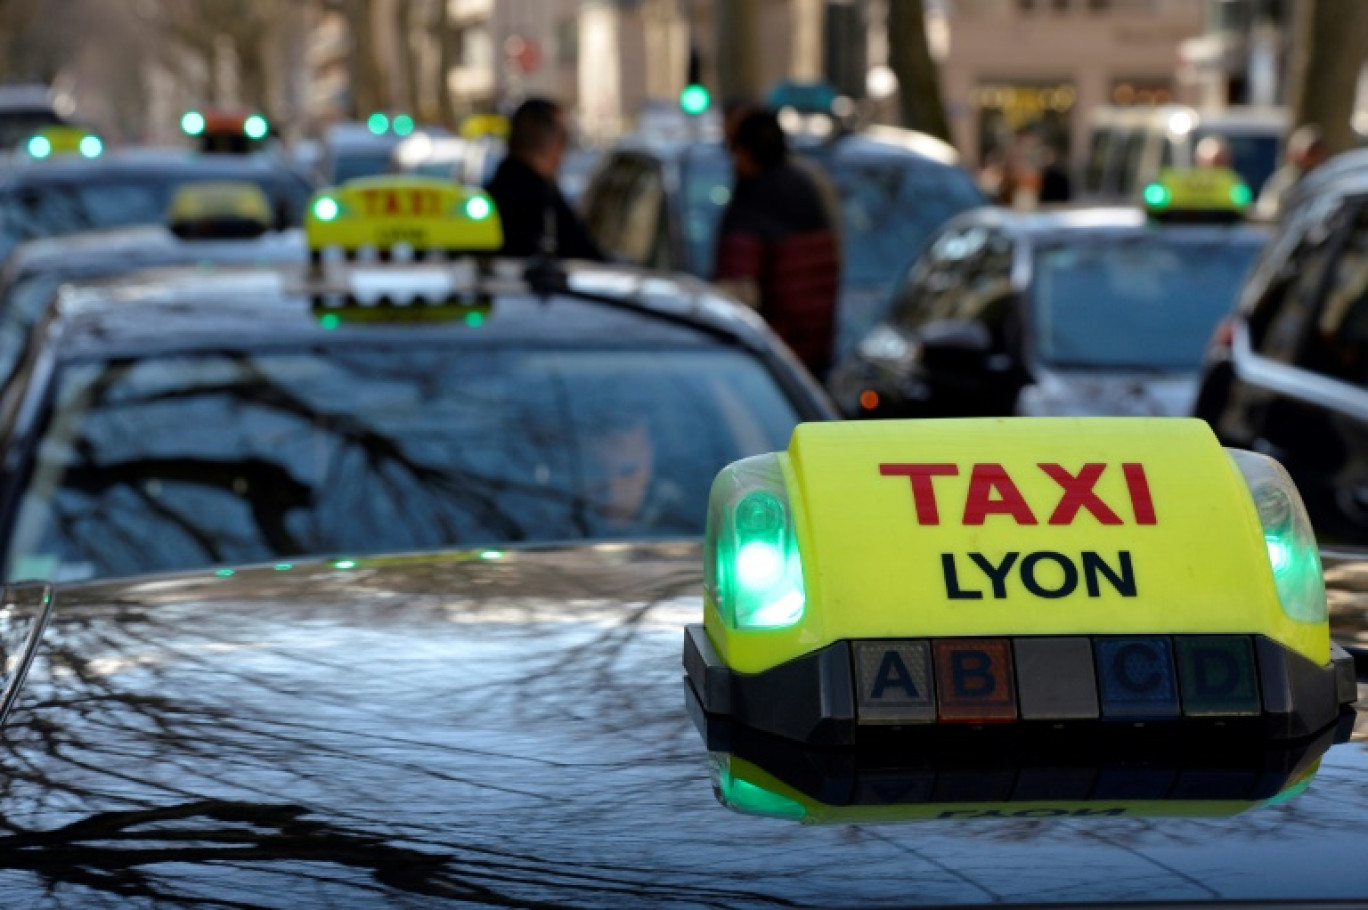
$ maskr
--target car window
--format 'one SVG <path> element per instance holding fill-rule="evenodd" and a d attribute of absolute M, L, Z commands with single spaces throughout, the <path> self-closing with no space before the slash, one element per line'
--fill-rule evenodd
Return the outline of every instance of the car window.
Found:
<path fill-rule="evenodd" d="M 16 244 L 28 240 L 99 229 L 163 223 L 174 191 L 187 184 L 225 179 L 255 182 L 272 202 L 279 226 L 300 225 L 310 191 L 305 179 L 286 172 L 234 175 L 210 172 L 181 172 L 158 173 L 152 171 L 115 177 L 94 177 L 78 181 L 36 181 L 0 193 L 0 256 L 8 255 Z"/>
<path fill-rule="evenodd" d="M 978 322 L 988 329 L 995 351 L 1005 351 L 1014 346 L 1019 333 L 1013 319 L 1015 298 L 1011 282 L 1013 246 L 1009 238 L 997 230 L 988 233 L 977 252 L 964 263 L 961 292 L 950 298 L 951 308 L 947 314 L 951 319 Z"/>
<path fill-rule="evenodd" d="M 1110 129 L 1098 129 L 1092 135 L 1084 173 L 1084 188 L 1086 192 L 1095 194 L 1103 191 L 1107 165 L 1107 157 L 1113 133 Z"/>
<path fill-rule="evenodd" d="M 983 197 L 967 173 L 959 169 L 930 164 L 920 159 L 893 158 L 834 162 L 829 170 L 841 201 L 843 221 L 843 284 L 889 287 L 903 264 L 917 257 L 932 234 L 953 216 L 984 203 Z"/>
<path fill-rule="evenodd" d="M 607 251 L 614 251 L 618 247 L 627 204 L 628 193 L 639 169 L 636 157 L 629 155 L 619 155 L 605 166 L 593 183 L 587 195 L 585 216 L 587 228 L 600 247 Z"/>
<path fill-rule="evenodd" d="M 1360 211 L 1331 267 L 1323 303 L 1315 317 L 1299 362 L 1308 369 L 1360 386 L 1368 386 L 1368 207 Z"/>
<path fill-rule="evenodd" d="M 1150 236 L 1125 235 L 1114 239 L 1043 246 L 1035 255 L 1030 294 L 1030 307 L 1036 355 L 1042 362 L 1064 368 L 1156 370 L 1197 370 L 1215 324 L 1233 309 L 1242 282 L 1258 249 L 1258 239 L 1252 235 L 1201 242 L 1157 234 Z"/>
<path fill-rule="evenodd" d="M 1301 358 L 1312 318 L 1319 303 L 1327 268 L 1334 250 L 1337 227 L 1346 216 L 1342 212 L 1319 224 L 1308 225 L 1283 262 L 1251 307 L 1247 322 L 1251 345 L 1260 355 L 1283 363 L 1294 364 Z"/>
<path fill-rule="evenodd" d="M 669 269 L 667 225 L 665 214 L 665 194 L 662 173 L 658 163 L 642 161 L 624 190 L 623 199 L 622 220 L 612 252 L 631 263 L 663 269 Z"/>
<path fill-rule="evenodd" d="M 68 366 L 59 377 L 53 414 L 42 439 L 6 555 L 10 577 L 88 578 L 318 554 L 395 551 L 516 542 L 701 535 L 710 484 L 717 471 L 736 458 L 784 448 L 798 416 L 766 368 L 748 355 L 731 349 L 601 350 L 462 349 L 370 346 L 360 349 L 171 357 Z"/>
<path fill-rule="evenodd" d="M 987 230 L 979 225 L 949 228 L 936 236 L 924 254 L 912 266 L 902 290 L 896 295 L 891 319 L 898 327 L 909 333 L 915 333 L 928 322 L 948 318 L 952 315 L 957 297 L 965 282 L 970 262 L 979 253 L 988 236 Z"/>
<path fill-rule="evenodd" d="M 1120 195 L 1129 197 L 1133 192 L 1139 177 L 1144 154 L 1150 135 L 1148 131 L 1140 129 L 1125 135 L 1121 170 L 1119 176 L 1117 188 Z"/>

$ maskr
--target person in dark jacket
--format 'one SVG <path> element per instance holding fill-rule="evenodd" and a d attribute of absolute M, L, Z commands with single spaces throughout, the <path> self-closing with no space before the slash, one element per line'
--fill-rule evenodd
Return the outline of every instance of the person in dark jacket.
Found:
<path fill-rule="evenodd" d="M 562 258 L 601 260 L 605 258 L 582 222 L 570 207 L 557 186 L 556 180 L 568 144 L 569 134 L 563 111 L 557 103 L 546 99 L 534 98 L 523 101 L 511 119 L 507 154 L 486 187 L 500 214 L 504 237 L 501 253 L 508 256 L 527 257 L 539 253 Z"/>
<path fill-rule="evenodd" d="M 830 216 L 813 181 L 789 160 L 786 138 L 773 111 L 755 109 L 740 121 L 730 142 L 736 178 L 733 194 L 721 221 L 714 279 L 721 287 L 755 308 L 816 376 L 823 376 L 830 365 L 835 329 L 840 263 L 836 238 Z"/>

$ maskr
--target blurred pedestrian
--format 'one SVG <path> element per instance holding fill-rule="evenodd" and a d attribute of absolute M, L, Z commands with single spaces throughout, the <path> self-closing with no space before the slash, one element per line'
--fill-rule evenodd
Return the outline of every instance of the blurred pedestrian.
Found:
<path fill-rule="evenodd" d="M 502 255 L 526 257 L 539 253 L 564 258 L 601 260 L 605 258 L 585 226 L 566 201 L 557 184 L 557 178 L 569 141 L 569 131 L 563 109 L 556 102 L 542 98 L 530 98 L 517 108 L 510 122 L 507 154 L 486 187 L 500 214 L 504 238 Z"/>
<path fill-rule="evenodd" d="M 1194 153 L 1195 166 L 1199 168 L 1231 168 L 1233 164 L 1233 151 L 1229 142 L 1225 138 L 1213 135 L 1204 137 L 1197 143 Z"/>
<path fill-rule="evenodd" d="M 835 239 L 838 261 L 843 257 L 843 218 L 840 196 L 829 174 L 819 163 L 800 154 L 789 156 L 791 164 L 810 178 L 818 192 L 823 206 L 826 210 Z M 732 147 L 737 129 L 746 116 L 755 111 L 764 109 L 763 105 L 754 99 L 746 96 L 735 96 L 724 103 L 723 129 L 725 142 L 728 148 Z"/>
<path fill-rule="evenodd" d="M 1071 179 L 1066 169 L 1060 162 L 1060 155 L 1054 147 L 1047 144 L 1041 151 L 1040 189 L 1038 199 L 1039 203 L 1068 203 L 1072 197 Z"/>
<path fill-rule="evenodd" d="M 1297 128 L 1288 138 L 1285 163 L 1264 183 L 1256 205 L 1256 213 L 1258 217 L 1270 220 L 1276 219 L 1288 195 L 1305 176 L 1326 161 L 1329 156 L 1323 133 L 1317 126 L 1308 124 Z"/>
<path fill-rule="evenodd" d="M 755 308 L 815 375 L 823 376 L 830 364 L 834 335 L 840 264 L 831 218 L 812 179 L 791 162 L 784 132 L 773 111 L 755 109 L 744 115 L 737 124 L 731 146 L 736 184 L 720 225 L 715 279 L 722 287 Z"/>

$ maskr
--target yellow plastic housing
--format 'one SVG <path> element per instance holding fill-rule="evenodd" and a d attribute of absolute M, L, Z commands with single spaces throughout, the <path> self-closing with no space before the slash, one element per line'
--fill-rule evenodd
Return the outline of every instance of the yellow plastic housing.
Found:
<path fill-rule="evenodd" d="M 806 602 L 802 622 L 784 629 L 740 630 L 728 626 L 705 590 L 705 626 L 714 647 L 733 671 L 758 673 L 840 640 L 991 636 L 1160 634 L 1262 634 L 1323 666 L 1330 660 L 1328 623 L 1292 617 L 1281 605 L 1261 520 L 1243 475 L 1202 420 L 1160 418 L 1004 418 L 803 424 L 796 429 L 786 454 L 780 455 L 802 561 Z"/>

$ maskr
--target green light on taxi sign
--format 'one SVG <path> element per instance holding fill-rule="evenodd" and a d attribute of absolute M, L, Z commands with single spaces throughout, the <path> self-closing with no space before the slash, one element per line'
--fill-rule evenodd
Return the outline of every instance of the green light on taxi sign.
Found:
<path fill-rule="evenodd" d="M 78 147 L 80 154 L 84 157 L 92 159 L 100 156 L 103 151 L 103 143 L 97 136 L 90 135 L 81 139 Z"/>
<path fill-rule="evenodd" d="M 336 313 L 326 313 L 319 317 L 319 322 L 321 327 L 326 330 L 333 330 L 339 327 L 341 323 L 341 319 Z"/>
<path fill-rule="evenodd" d="M 45 136 L 34 136 L 29 141 L 27 145 L 27 150 L 29 155 L 34 158 L 41 159 L 48 157 L 52 151 L 52 144 Z"/>
<path fill-rule="evenodd" d="M 200 112 L 192 110 L 185 113 L 181 120 L 181 127 L 183 132 L 190 136 L 199 136 L 204 132 L 207 126 L 207 122 L 204 116 Z"/>
<path fill-rule="evenodd" d="M 262 139 L 267 135 L 269 127 L 266 118 L 260 115 L 250 115 L 244 122 L 243 130 L 246 136 L 252 139 Z"/>
<path fill-rule="evenodd" d="M 709 109 L 711 101 L 710 93 L 703 85 L 694 83 L 687 86 L 681 91 L 679 101 L 681 109 L 687 114 L 696 116 L 704 113 Z"/>
<path fill-rule="evenodd" d="M 332 568 L 340 570 L 349 570 L 355 568 L 358 564 L 355 560 L 349 559 L 340 559 L 332 562 Z"/>
<path fill-rule="evenodd" d="M 1151 183 L 1144 188 L 1143 199 L 1146 205 L 1152 208 L 1163 208 L 1168 206 L 1173 198 L 1169 189 L 1160 183 Z"/>
<path fill-rule="evenodd" d="M 328 222 L 335 220 L 340 213 L 340 206 L 336 200 L 327 196 L 323 196 L 316 200 L 313 205 L 313 214 L 319 221 Z"/>
<path fill-rule="evenodd" d="M 235 570 L 225 568 L 216 570 L 215 575 L 218 577 L 231 577 L 235 575 Z"/>
<path fill-rule="evenodd" d="M 390 124 L 389 118 L 383 113 L 379 112 L 375 112 L 369 116 L 367 123 L 367 127 L 372 134 L 379 136 L 384 134 L 388 131 Z"/>
<path fill-rule="evenodd" d="M 1230 194 L 1232 203 L 1238 207 L 1243 208 L 1247 207 L 1252 201 L 1252 192 L 1246 184 L 1240 183 L 1231 187 Z"/>
<path fill-rule="evenodd" d="M 415 130 L 415 123 L 412 117 L 405 115 L 398 115 L 393 120 L 392 127 L 395 134 L 402 137 L 410 135 Z"/>
<path fill-rule="evenodd" d="M 801 820 L 807 815 L 806 809 L 801 803 L 751 782 L 735 777 L 729 768 L 724 766 L 718 770 L 717 783 L 718 793 L 724 805 L 740 813 L 760 816 L 793 820 Z"/>
<path fill-rule="evenodd" d="M 481 221 L 489 217 L 493 211 L 493 207 L 490 201 L 486 198 L 482 196 L 473 196 L 465 202 L 464 209 L 466 216 L 472 220 Z"/>

